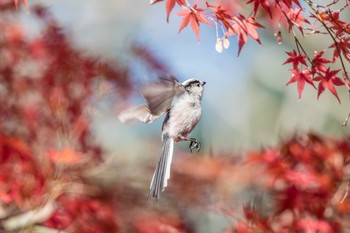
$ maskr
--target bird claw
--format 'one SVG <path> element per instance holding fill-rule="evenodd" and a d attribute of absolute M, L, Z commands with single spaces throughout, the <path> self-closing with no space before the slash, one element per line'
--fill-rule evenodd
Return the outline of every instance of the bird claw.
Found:
<path fill-rule="evenodd" d="M 191 152 L 192 154 L 192 150 L 194 149 L 198 150 L 196 151 L 199 152 L 201 147 L 201 143 L 197 140 L 195 138 L 191 138 L 191 142 L 189 146 Z"/>

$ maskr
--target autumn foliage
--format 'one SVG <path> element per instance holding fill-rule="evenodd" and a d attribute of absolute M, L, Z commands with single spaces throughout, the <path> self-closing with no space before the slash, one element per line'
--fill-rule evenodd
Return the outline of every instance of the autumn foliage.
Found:
<path fill-rule="evenodd" d="M 102 148 L 94 143 L 89 126 L 91 119 L 89 108 L 96 77 L 119 85 L 122 94 L 131 87 L 126 71 L 116 65 L 113 69 L 110 64 L 98 63 L 95 58 L 84 56 L 72 47 L 58 25 L 44 8 L 38 7 L 30 11 L 44 24 L 41 37 L 28 40 L 22 32 L 22 26 L 15 21 L 1 21 L 2 34 L 0 38 L 0 55 L 1 59 L 0 72 L 1 79 L 0 134 L 0 184 L 0 200 L 2 212 L 1 228 L 7 232 L 29 228 L 38 224 L 51 228 L 73 232 L 116 232 L 118 225 L 115 217 L 116 213 L 109 196 L 101 189 L 88 185 L 84 173 L 102 162 Z M 1 15 L 15 13 L 15 4 L 0 4 Z"/>
<path fill-rule="evenodd" d="M 264 174 L 265 185 L 258 200 L 243 208 L 244 218 L 230 232 L 328 232 L 345 232 L 349 226 L 346 218 L 348 217 L 350 200 L 348 195 L 349 183 L 347 175 L 349 163 L 349 143 L 348 139 L 340 140 L 336 140 L 328 138 L 322 138 L 313 134 L 297 136 L 281 144 L 278 148 L 268 149 L 258 152 L 254 152 L 248 155 L 247 164 L 265 165 Z M 259 199 L 266 198 L 266 203 Z"/>
<path fill-rule="evenodd" d="M 231 1 L 217 0 L 210 4 L 205 0 L 197 1 L 193 5 L 188 0 L 165 0 L 167 20 L 176 5 L 182 9 L 176 15 L 182 17 L 179 32 L 190 25 L 199 43 L 200 40 L 200 27 L 204 24 L 209 25 L 215 28 L 217 38 L 215 49 L 220 52 L 229 47 L 231 37 L 238 42 L 238 56 L 247 43 L 249 37 L 260 44 L 259 32 L 263 29 L 269 30 L 276 36 L 278 45 L 282 43 L 284 37 L 293 37 L 295 44 L 295 49 L 287 53 L 288 58 L 284 64 L 291 64 L 292 77 L 286 84 L 296 83 L 300 100 L 306 83 L 317 90 L 317 99 L 326 90 L 330 91 L 340 103 L 340 99 L 337 93 L 336 86 L 349 87 L 350 79 L 346 68 L 350 61 L 350 24 L 344 20 L 348 19 L 349 1 L 333 1 L 323 5 L 315 1 L 307 0 L 302 1 L 296 0 L 263 0 Z M 319 37 L 321 40 L 330 39 L 330 43 L 326 42 L 313 53 L 304 48 L 301 37 L 312 37 Z M 151 0 L 152 5 L 163 0 Z"/>
<path fill-rule="evenodd" d="M 0 22 L 1 31 L 0 40 L 0 232 L 29 232 L 40 231 L 93 233 L 91 232 L 183 233 L 197 232 L 196 218 L 189 218 L 191 210 L 205 210 L 230 220 L 225 227 L 225 233 L 278 232 L 310 232 L 329 233 L 346 232 L 350 226 L 348 221 L 350 209 L 349 183 L 350 143 L 348 138 L 336 139 L 311 133 L 297 135 L 283 141 L 277 147 L 246 152 L 239 155 L 216 155 L 202 154 L 197 156 L 179 153 L 175 159 L 171 186 L 157 203 L 147 202 L 148 183 L 140 185 L 106 163 L 107 153 L 99 143 L 91 127 L 96 100 L 108 94 L 105 86 L 111 86 L 115 94 L 126 99 L 133 88 L 129 68 L 122 65 L 120 61 L 102 61 L 95 57 L 84 54 L 73 46 L 59 25 L 51 16 L 48 10 L 42 7 L 29 8 L 26 1 L 0 1 L 0 17 L 7 14 L 19 14 L 17 9 L 22 5 L 43 24 L 41 36 L 31 39 L 27 38 L 20 23 L 5 17 Z M 333 44 L 326 48 L 334 53 L 332 58 L 326 58 L 324 49 L 314 53 L 312 58 L 305 53 L 299 40 L 295 36 L 296 50 L 287 53 L 288 58 L 285 63 L 292 66 L 292 77 L 287 83 L 297 83 L 300 98 L 305 83 L 318 90 L 318 97 L 327 89 L 340 101 L 335 86 L 348 86 L 345 65 L 336 70 L 330 67 L 338 60 L 349 61 L 348 24 L 339 18 L 343 10 L 336 12 L 328 10 L 333 4 L 322 7 L 308 1 L 315 10 L 309 18 L 298 0 L 273 2 L 273 1 L 250 0 L 246 3 L 254 9 L 249 16 L 239 13 L 239 6 L 232 4 L 207 4 L 189 6 L 186 0 L 166 0 L 167 19 L 177 4 L 182 10 L 177 13 L 182 19 L 180 31 L 190 25 L 199 41 L 199 27 L 205 24 L 224 29 L 222 37 L 217 37 L 222 46 L 229 47 L 228 37 L 237 36 L 239 54 L 249 37 L 260 43 L 257 30 L 264 28 L 258 18 L 274 21 L 278 19 L 292 34 L 296 28 L 303 34 L 313 26 L 310 22 L 312 17 L 334 36 Z M 143 61 L 147 68 L 157 73 L 165 73 L 170 70 L 145 47 L 134 44 L 129 50 L 133 57 Z M 107 183 L 103 175 L 109 170 L 115 171 L 116 177 Z M 145 175 L 151 179 L 151 169 L 145 165 Z M 242 199 L 247 193 L 249 198 Z"/>

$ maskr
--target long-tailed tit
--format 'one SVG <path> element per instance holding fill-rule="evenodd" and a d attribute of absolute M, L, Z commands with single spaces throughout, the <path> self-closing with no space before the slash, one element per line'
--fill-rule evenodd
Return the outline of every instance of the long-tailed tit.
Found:
<path fill-rule="evenodd" d="M 158 199 L 161 191 L 164 191 L 170 177 L 170 168 L 173 154 L 174 142 L 185 141 L 190 141 L 189 147 L 191 151 L 195 149 L 199 151 L 201 145 L 199 141 L 194 138 L 189 138 L 188 136 L 198 123 L 201 117 L 201 102 L 204 86 L 206 82 L 196 79 L 189 79 L 181 83 L 174 77 L 169 77 L 165 78 L 160 78 L 159 82 L 150 84 L 144 87 L 141 92 L 146 101 L 146 104 L 133 107 L 122 112 L 117 116 L 121 122 L 127 122 L 134 119 L 137 119 L 145 123 L 151 123 L 164 113 L 166 114 L 162 127 L 162 147 L 160 159 L 154 172 L 150 186 L 150 197 Z"/>

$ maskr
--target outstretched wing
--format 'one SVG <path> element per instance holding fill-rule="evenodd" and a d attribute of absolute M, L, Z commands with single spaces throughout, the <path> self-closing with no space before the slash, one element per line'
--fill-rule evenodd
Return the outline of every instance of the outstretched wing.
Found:
<path fill-rule="evenodd" d="M 127 123 L 133 120 L 138 120 L 145 123 L 149 124 L 151 123 L 159 117 L 151 114 L 147 106 L 148 105 L 143 104 L 143 105 L 134 106 L 119 113 L 117 117 L 123 123 Z"/>
<path fill-rule="evenodd" d="M 170 109 L 173 100 L 175 96 L 179 95 L 185 92 L 185 88 L 181 84 L 175 77 L 171 76 L 172 77 L 161 77 L 159 82 L 147 85 L 141 91 L 141 93 L 144 97 L 146 101 L 149 110 L 152 115 L 158 116 L 164 113 Z"/>

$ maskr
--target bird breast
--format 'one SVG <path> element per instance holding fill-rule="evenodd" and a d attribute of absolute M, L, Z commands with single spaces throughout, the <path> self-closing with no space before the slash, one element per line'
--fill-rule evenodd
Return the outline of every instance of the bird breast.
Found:
<path fill-rule="evenodd" d="M 169 118 L 167 124 L 167 130 L 170 136 L 174 138 L 180 136 L 187 137 L 189 133 L 193 130 L 199 121 L 201 116 L 201 106 L 200 99 L 189 95 L 185 94 L 174 99 L 173 104 L 170 110 L 169 114 Z"/>

